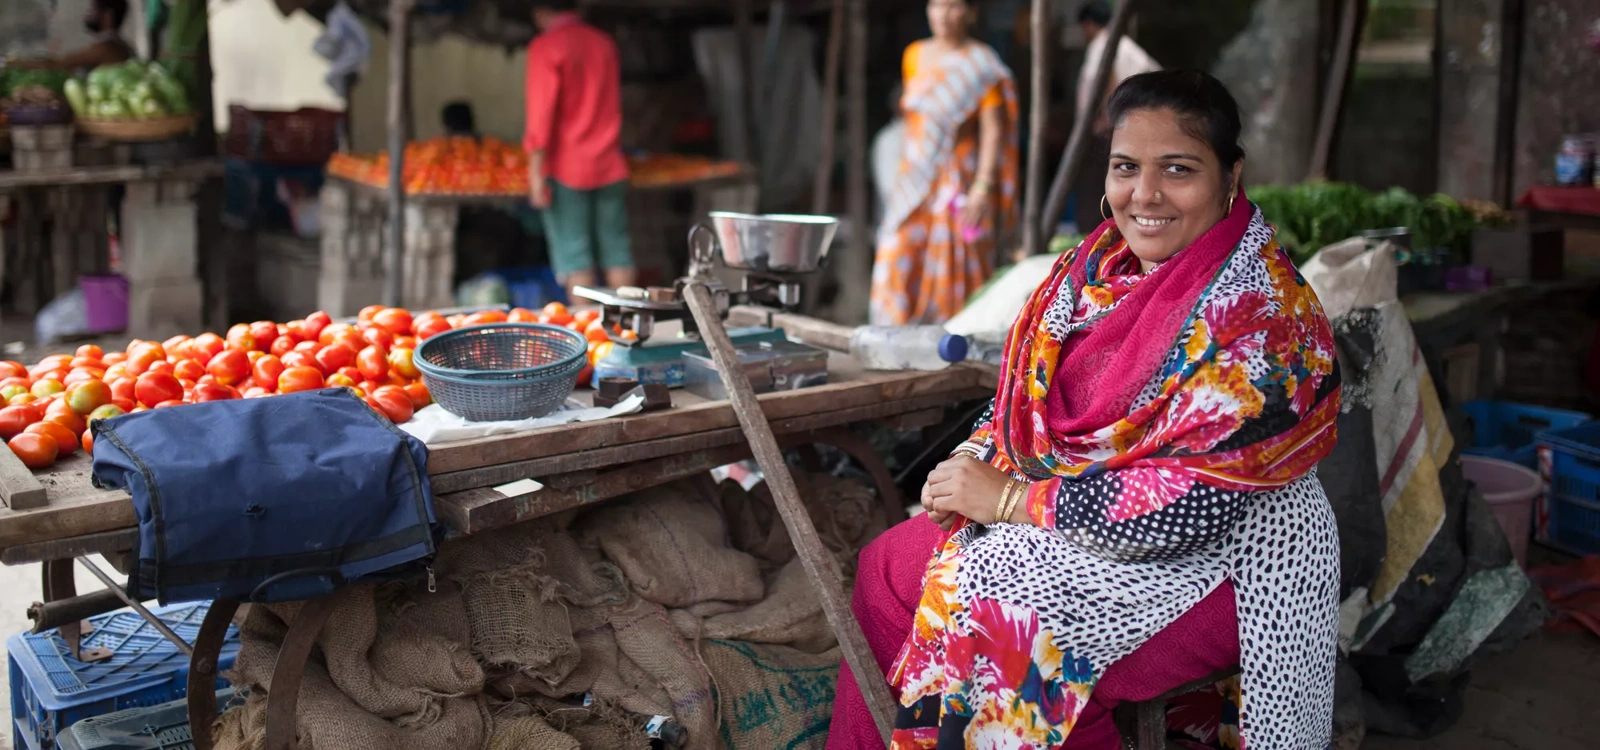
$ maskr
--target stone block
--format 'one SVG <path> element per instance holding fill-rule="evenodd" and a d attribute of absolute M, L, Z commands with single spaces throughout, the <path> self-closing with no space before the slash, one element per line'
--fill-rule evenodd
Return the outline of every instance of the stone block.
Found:
<path fill-rule="evenodd" d="M 151 340 L 160 340 L 181 333 L 193 333 L 202 329 L 203 306 L 202 287 L 198 279 L 190 279 L 160 283 L 140 283 L 130 279 L 129 298 L 129 320 L 128 335 Z"/>

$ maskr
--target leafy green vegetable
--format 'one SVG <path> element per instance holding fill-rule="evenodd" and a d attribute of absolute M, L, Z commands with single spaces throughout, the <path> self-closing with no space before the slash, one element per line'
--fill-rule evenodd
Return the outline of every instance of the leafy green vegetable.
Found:
<path fill-rule="evenodd" d="M 1248 189 L 1249 198 L 1260 206 L 1266 219 L 1277 227 L 1279 240 L 1297 261 L 1303 261 L 1323 247 L 1370 230 L 1404 227 L 1410 230 L 1414 250 L 1445 248 L 1464 258 L 1474 231 L 1487 223 L 1470 208 L 1443 194 L 1436 194 L 1423 199 L 1397 186 L 1377 194 L 1348 183 L 1310 181 L 1291 186 L 1259 186 Z"/>

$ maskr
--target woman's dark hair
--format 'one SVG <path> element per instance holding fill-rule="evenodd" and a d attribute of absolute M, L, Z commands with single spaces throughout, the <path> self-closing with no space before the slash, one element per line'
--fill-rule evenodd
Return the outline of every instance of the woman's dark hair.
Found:
<path fill-rule="evenodd" d="M 1112 15 L 1109 5 L 1103 0 L 1091 0 L 1080 7 L 1077 18 L 1079 23 L 1091 21 L 1102 27 L 1107 26 L 1110 22 Z"/>
<path fill-rule="evenodd" d="M 454 101 L 446 105 L 442 111 L 442 123 L 448 135 L 476 135 L 476 128 L 474 112 L 470 104 L 463 101 Z"/>
<path fill-rule="evenodd" d="M 1209 144 L 1224 170 L 1231 170 L 1245 155 L 1240 139 L 1241 117 L 1237 102 L 1220 81 L 1207 73 L 1196 70 L 1164 70 L 1132 76 L 1121 83 L 1113 93 L 1107 105 L 1109 120 L 1113 127 L 1119 126 L 1131 111 L 1168 109 L 1177 115 L 1181 126 L 1186 133 Z"/>
<path fill-rule="evenodd" d="M 100 12 L 110 13 L 112 31 L 121 27 L 129 11 L 129 5 L 127 0 L 96 0 L 93 7 Z"/>

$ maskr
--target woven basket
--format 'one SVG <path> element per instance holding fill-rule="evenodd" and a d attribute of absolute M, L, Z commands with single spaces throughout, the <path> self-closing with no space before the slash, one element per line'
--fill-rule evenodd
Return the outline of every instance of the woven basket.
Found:
<path fill-rule="evenodd" d="M 503 323 L 465 328 L 439 334 L 424 341 L 414 354 L 414 361 L 435 401 L 445 410 L 471 421 L 506 421 L 542 417 L 559 408 L 576 387 L 577 377 L 586 364 L 587 342 L 582 335 L 560 327 L 522 323 Z"/>
<path fill-rule="evenodd" d="M 197 115 L 191 114 L 141 120 L 96 120 L 80 119 L 77 126 L 81 132 L 117 142 L 151 142 L 167 140 L 184 134 L 192 130 L 197 120 Z"/>

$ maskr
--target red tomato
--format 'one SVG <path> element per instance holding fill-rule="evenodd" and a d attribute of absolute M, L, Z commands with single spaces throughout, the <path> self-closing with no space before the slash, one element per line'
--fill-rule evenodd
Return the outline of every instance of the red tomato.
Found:
<path fill-rule="evenodd" d="M 334 323 L 327 326 L 320 331 L 317 339 L 321 344 L 326 345 L 332 343 L 335 336 L 342 335 L 356 330 L 347 324 L 339 323 Z"/>
<path fill-rule="evenodd" d="M 12 386 L 20 386 L 25 389 L 31 389 L 33 382 L 29 376 L 15 376 L 6 378 L 0 381 L 0 388 Z"/>
<path fill-rule="evenodd" d="M 414 413 L 415 408 L 410 397 L 403 389 L 393 386 L 384 386 L 375 390 L 373 394 L 367 398 L 368 403 L 395 423 L 400 424 L 410 420 Z"/>
<path fill-rule="evenodd" d="M 174 372 L 174 367 L 172 363 L 164 360 L 153 363 L 145 372 L 160 372 L 170 374 Z"/>
<path fill-rule="evenodd" d="M 305 338 L 310 339 L 316 339 L 322 330 L 332 323 L 332 318 L 325 312 L 321 311 L 317 311 L 312 313 L 305 318 L 303 329 Z"/>
<path fill-rule="evenodd" d="M 38 421 L 33 409 L 28 406 L 19 405 L 0 408 L 0 439 L 8 440 L 22 433 L 30 425 Z"/>
<path fill-rule="evenodd" d="M 257 341 L 247 326 L 240 330 L 240 326 L 234 326 L 226 340 L 226 348 L 242 352 L 253 350 L 257 347 Z"/>
<path fill-rule="evenodd" d="M 97 380 L 88 380 L 75 385 L 67 391 L 65 400 L 74 413 L 81 415 L 86 415 L 98 407 L 110 402 L 114 396 L 113 389 L 101 381 Z"/>
<path fill-rule="evenodd" d="M 326 387 L 340 387 L 355 388 L 357 381 L 349 376 L 340 373 L 336 373 L 328 376 L 325 380 Z"/>
<path fill-rule="evenodd" d="M 358 313 L 357 320 L 362 323 L 371 322 L 379 311 L 386 309 L 384 305 L 370 305 L 361 309 Z"/>
<path fill-rule="evenodd" d="M 74 370 L 81 369 L 94 369 L 103 370 L 108 367 L 103 361 L 97 358 L 78 357 L 74 357 L 69 364 L 69 368 Z"/>
<path fill-rule="evenodd" d="M 357 352 L 369 344 L 361 338 L 360 332 L 355 331 L 350 331 L 339 334 L 333 337 L 327 346 L 334 346 L 341 345 L 349 348 L 353 352 Z"/>
<path fill-rule="evenodd" d="M 305 353 L 313 356 L 325 346 L 321 341 L 305 341 L 296 344 L 291 350 L 292 351 Z"/>
<path fill-rule="evenodd" d="M 113 400 L 118 398 L 132 400 L 134 399 L 135 383 L 135 379 L 131 377 L 125 377 L 111 383 L 112 397 Z"/>
<path fill-rule="evenodd" d="M 178 406 L 186 405 L 187 402 L 181 399 L 171 399 L 157 404 L 148 408 L 153 408 L 157 409 L 162 408 L 168 408 Z"/>
<path fill-rule="evenodd" d="M 44 419 L 62 424 L 76 432 L 86 427 L 85 418 L 72 409 L 66 400 L 57 400 L 49 405 L 46 409 Z"/>
<path fill-rule="evenodd" d="M 242 397 L 247 399 L 265 397 L 273 394 L 266 388 L 259 386 L 252 386 L 243 391 Z M 276 389 L 276 383 L 274 383 L 272 388 Z"/>
<path fill-rule="evenodd" d="M 62 385 L 67 387 L 90 380 L 98 380 L 97 371 L 93 371 L 85 369 L 78 369 L 70 372 L 62 381 Z M 98 374 L 103 376 L 103 372 Z"/>
<path fill-rule="evenodd" d="M 190 340 L 188 336 L 180 334 L 172 337 L 162 342 L 162 346 L 170 355 L 174 353 L 174 350 L 181 346 L 185 342 Z"/>
<path fill-rule="evenodd" d="M 452 328 L 451 324 L 443 318 L 432 318 L 424 322 L 419 322 L 414 325 L 416 336 L 419 340 L 425 340 L 435 335 L 451 330 Z"/>
<path fill-rule="evenodd" d="M 377 381 L 365 380 L 359 384 L 359 389 L 363 395 L 370 396 L 379 387 L 384 384 Z"/>
<path fill-rule="evenodd" d="M 594 373 L 594 368 L 592 364 L 587 364 L 579 373 L 576 385 L 579 387 L 590 387 L 592 378 Z"/>
<path fill-rule="evenodd" d="M 269 352 L 274 355 L 281 356 L 294 348 L 299 342 L 287 335 L 276 337 L 269 348 Z"/>
<path fill-rule="evenodd" d="M 357 350 L 342 344 L 335 344 L 324 348 L 316 353 L 315 358 L 324 373 L 333 373 L 343 367 L 348 366 L 355 362 L 357 354 Z"/>
<path fill-rule="evenodd" d="M 513 308 L 509 313 L 507 318 L 508 322 L 519 323 L 539 322 L 540 315 L 524 308 Z"/>
<path fill-rule="evenodd" d="M 589 341 L 599 342 L 608 341 L 609 337 L 602 322 L 598 319 L 591 322 L 583 331 Z"/>
<path fill-rule="evenodd" d="M 191 346 L 195 359 L 206 364 L 226 347 L 225 341 L 214 333 L 208 333 L 202 334 L 194 339 Z"/>
<path fill-rule="evenodd" d="M 415 409 L 421 409 L 432 403 L 431 393 L 425 384 L 420 381 L 418 381 L 404 387 L 405 392 L 411 400 Z"/>
<path fill-rule="evenodd" d="M 318 389 L 324 387 L 324 377 L 320 371 L 313 367 L 305 366 L 295 366 L 285 369 L 279 378 L 277 390 L 281 393 L 290 393 Z"/>
<path fill-rule="evenodd" d="M 550 324 L 559 326 L 564 325 L 575 320 L 563 303 L 557 302 L 550 302 L 542 311 L 543 317 L 547 318 Z"/>
<path fill-rule="evenodd" d="M 585 327 L 592 322 L 600 317 L 599 311 L 592 309 L 579 310 L 573 313 L 574 321 Z"/>
<path fill-rule="evenodd" d="M 78 357 L 85 357 L 95 359 L 102 359 L 104 355 L 102 348 L 93 344 L 86 344 L 77 348 L 75 355 Z"/>
<path fill-rule="evenodd" d="M 241 382 L 251 375 L 251 364 L 248 357 L 242 350 L 230 349 L 219 354 L 208 363 L 207 370 L 218 385 L 233 385 Z"/>
<path fill-rule="evenodd" d="M 88 429 L 84 429 L 81 433 L 81 446 L 86 453 L 92 456 L 93 452 L 94 441 L 92 433 Z"/>
<path fill-rule="evenodd" d="M 58 447 L 53 437 L 32 433 L 22 433 L 8 439 L 8 445 L 14 454 L 30 469 L 38 470 L 50 467 L 57 459 Z"/>
<path fill-rule="evenodd" d="M 145 406 L 152 407 L 162 402 L 170 400 L 181 400 L 183 396 L 183 387 L 176 377 L 168 373 L 148 372 L 139 376 L 136 382 L 135 393 L 137 401 Z"/>
<path fill-rule="evenodd" d="M 293 351 L 284 355 L 281 359 L 283 364 L 286 369 L 290 369 L 302 367 L 310 368 L 321 372 L 321 367 L 317 360 L 313 355 L 299 351 Z"/>
<path fill-rule="evenodd" d="M 268 355 L 260 358 L 253 364 L 252 371 L 254 380 L 257 385 L 269 391 L 276 390 L 279 377 L 287 367 L 278 356 Z"/>
<path fill-rule="evenodd" d="M 23 378 L 27 377 L 27 368 L 18 363 L 10 361 L 0 361 L 0 379 Z"/>
<path fill-rule="evenodd" d="M 96 414 L 102 415 L 97 418 L 108 418 L 112 416 L 118 416 L 134 411 L 139 405 L 136 401 L 130 400 L 118 399 L 114 398 L 112 403 L 97 409 L 89 415 L 88 421 L 91 423 L 96 420 Z"/>
<path fill-rule="evenodd" d="M 173 369 L 173 374 L 181 380 L 192 382 L 196 381 L 201 377 L 206 374 L 206 367 L 195 361 L 191 359 L 179 362 Z"/>
<path fill-rule="evenodd" d="M 125 364 L 111 364 L 102 379 L 109 383 L 112 383 L 119 380 L 126 379 L 131 377 L 127 371 Z"/>
<path fill-rule="evenodd" d="M 194 401 L 198 403 L 223 400 L 231 400 L 239 397 L 238 393 L 231 387 L 213 384 L 196 386 L 194 393 Z"/>
<path fill-rule="evenodd" d="M 377 346 L 368 346 L 359 353 L 356 360 L 357 367 L 366 379 L 381 381 L 387 377 L 389 369 L 389 364 L 384 350 Z"/>
<path fill-rule="evenodd" d="M 481 325 L 503 323 L 507 321 L 507 314 L 502 311 L 493 310 L 491 311 L 481 311 L 467 316 L 460 327 Z"/>
<path fill-rule="evenodd" d="M 403 308 L 387 308 L 376 313 L 372 318 L 372 322 L 394 335 L 408 335 L 412 333 L 414 321 L 412 314 Z"/>
<path fill-rule="evenodd" d="M 406 348 L 396 348 L 388 354 L 388 366 L 392 372 L 406 378 L 418 378 L 420 374 L 413 360 L 413 350 Z"/>
<path fill-rule="evenodd" d="M 467 315 L 461 314 L 455 314 L 447 317 L 446 319 L 452 328 L 459 328 L 466 324 Z"/>
<path fill-rule="evenodd" d="M 364 344 L 376 346 L 386 352 L 394 346 L 395 336 L 385 328 L 374 325 L 362 330 L 361 334 Z"/>
<path fill-rule="evenodd" d="M 49 436 L 56 442 L 60 456 L 69 455 L 77 450 L 79 445 L 75 435 L 70 429 L 58 423 L 49 421 L 41 421 L 26 427 L 24 434 L 36 434 Z"/>
<path fill-rule="evenodd" d="M 249 325 L 249 332 L 259 348 L 265 349 L 280 335 L 277 324 L 270 321 L 257 321 Z"/>

